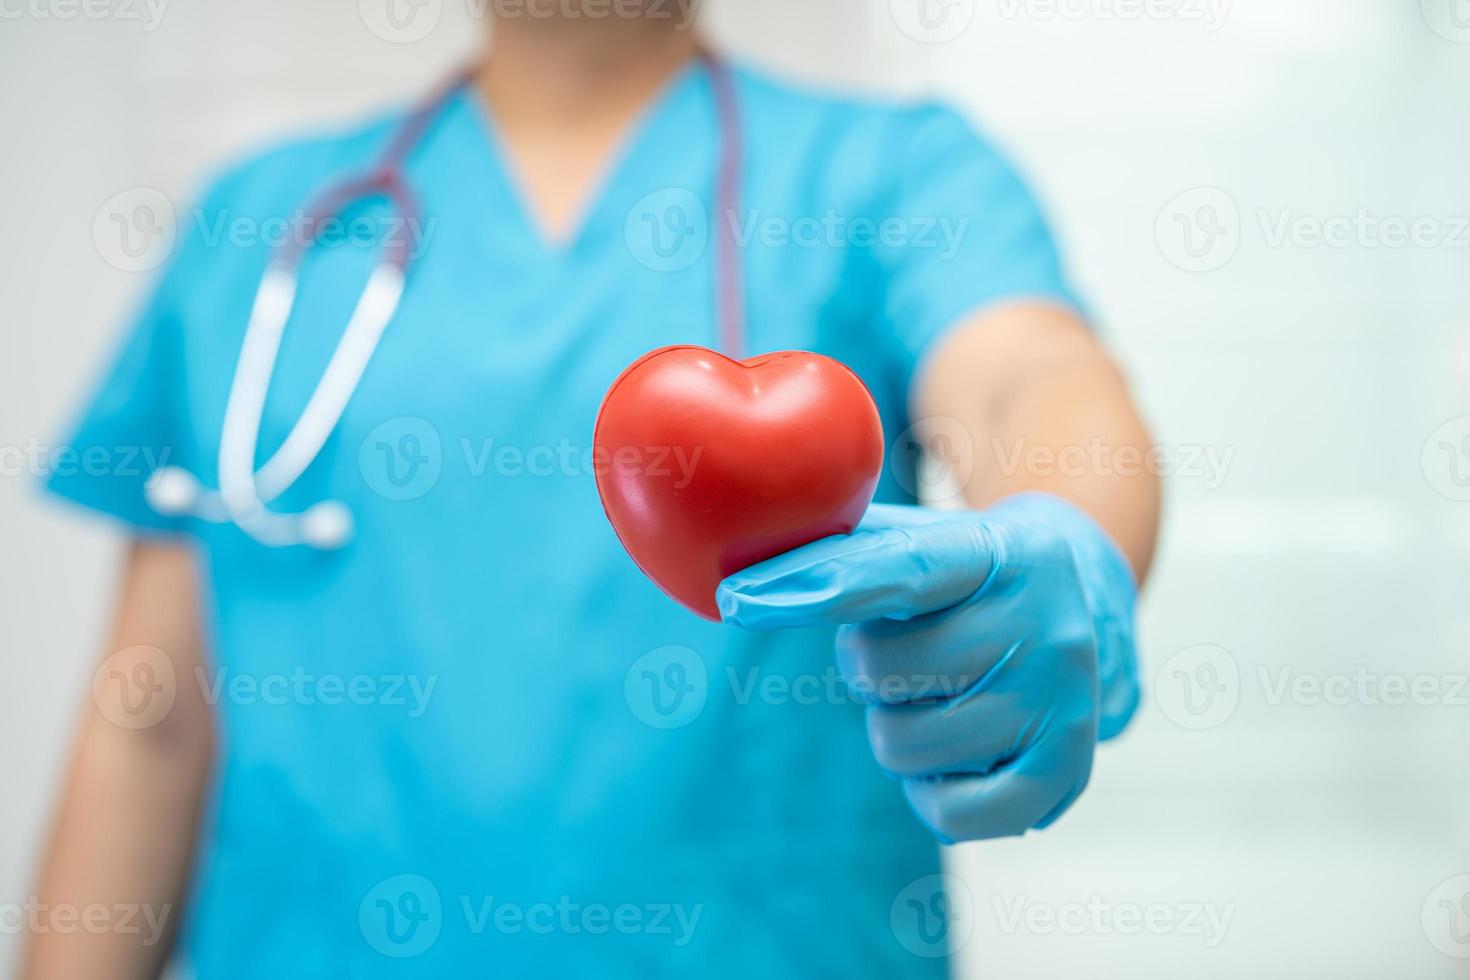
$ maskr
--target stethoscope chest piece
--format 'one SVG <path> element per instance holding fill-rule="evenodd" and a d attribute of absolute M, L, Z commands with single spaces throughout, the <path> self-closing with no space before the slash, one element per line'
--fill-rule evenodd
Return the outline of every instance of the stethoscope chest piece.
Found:
<path fill-rule="evenodd" d="M 274 534 L 260 527 L 260 514 L 253 520 L 248 518 L 239 526 L 258 540 L 264 535 L 268 544 L 302 544 L 321 551 L 336 551 L 352 542 L 355 532 L 355 522 L 350 509 L 340 501 L 324 500 L 295 515 L 269 514 L 268 521 L 273 523 Z M 211 523 L 228 523 L 231 517 L 217 495 L 206 491 L 192 474 L 179 466 L 164 466 L 155 471 L 145 485 L 145 495 L 150 506 L 161 515 L 175 517 L 193 516 Z"/>

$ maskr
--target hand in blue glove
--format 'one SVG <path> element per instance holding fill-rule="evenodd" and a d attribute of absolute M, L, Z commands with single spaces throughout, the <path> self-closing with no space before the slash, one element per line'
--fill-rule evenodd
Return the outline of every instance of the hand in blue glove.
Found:
<path fill-rule="evenodd" d="M 1124 556 L 1096 523 L 1073 505 L 1050 494 L 1028 493 L 1010 497 L 982 513 L 875 504 L 853 535 L 825 538 L 736 573 L 722 583 L 716 598 L 724 621 L 749 629 L 839 625 L 836 643 L 839 666 L 850 688 L 868 703 L 868 736 L 879 764 L 899 779 L 917 816 L 945 843 L 1016 835 L 1048 826 L 1072 804 L 1088 782 L 1096 742 L 1121 732 L 1140 699 L 1133 636 L 1136 584 Z"/>

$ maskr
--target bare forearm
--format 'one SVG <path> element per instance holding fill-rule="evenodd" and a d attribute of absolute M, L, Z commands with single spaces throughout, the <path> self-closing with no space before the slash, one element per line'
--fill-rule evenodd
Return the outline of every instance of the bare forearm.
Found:
<path fill-rule="evenodd" d="M 155 555 L 134 556 L 111 646 L 92 697 L 88 699 L 37 888 L 29 901 L 25 925 L 28 937 L 20 975 L 27 980 L 58 978 L 144 978 L 157 976 L 165 964 L 187 884 L 191 854 L 212 752 L 207 711 L 192 675 L 197 648 L 190 588 L 180 592 L 181 558 Z M 150 678 L 155 703 L 140 700 L 139 678 Z"/>
<path fill-rule="evenodd" d="M 1068 312 L 1044 307 L 1019 307 L 998 311 L 959 328 L 937 353 L 917 393 L 915 410 L 921 418 L 942 418 L 951 430 L 958 424 L 965 445 L 954 447 L 961 473 L 967 475 L 962 488 L 967 503 L 981 508 L 1004 496 L 1025 491 L 1045 491 L 1065 497 L 1092 515 L 1121 547 L 1141 582 L 1152 559 L 1160 508 L 1160 487 L 1150 456 L 1152 442 L 1118 370 L 1097 341 Z"/>
<path fill-rule="evenodd" d="M 1106 363 L 1059 365 L 1054 376 L 1020 385 L 988 422 L 984 435 L 988 442 L 977 454 L 977 477 L 971 491 L 981 504 L 1012 493 L 1030 490 L 1050 492 L 1069 499 L 1093 516 L 1123 549 L 1140 581 L 1145 575 L 1153 553 L 1159 508 L 1159 484 L 1147 462 L 1152 443 L 1116 372 Z"/>
<path fill-rule="evenodd" d="M 94 718 L 81 737 L 27 926 L 31 937 L 23 976 L 32 980 L 55 977 L 157 977 L 166 958 L 186 883 L 190 844 L 194 837 L 202 775 L 187 771 L 197 763 L 130 746 L 115 732 L 97 730 L 112 723 Z"/>

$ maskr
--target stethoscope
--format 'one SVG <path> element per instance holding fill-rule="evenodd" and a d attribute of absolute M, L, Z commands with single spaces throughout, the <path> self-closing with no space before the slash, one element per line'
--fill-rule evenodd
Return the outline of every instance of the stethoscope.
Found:
<path fill-rule="evenodd" d="M 283 332 L 294 306 L 302 257 L 326 224 L 353 204 L 368 198 L 386 197 L 405 227 L 416 227 L 419 203 L 405 179 L 405 161 L 435 120 L 461 89 L 471 84 L 475 70 L 459 72 L 412 111 L 394 135 L 372 172 L 329 189 L 307 209 L 306 236 L 280 246 L 269 262 L 253 302 L 226 403 L 218 453 L 219 490 L 208 491 L 193 474 L 177 466 L 164 466 L 153 472 L 145 487 L 147 501 L 160 515 L 193 517 L 211 523 L 233 523 L 262 546 L 279 547 L 302 544 L 321 550 L 339 549 L 352 539 L 355 520 L 343 502 L 325 499 L 299 513 L 276 513 L 267 506 L 294 485 L 320 453 L 338 423 L 401 300 L 410 263 L 410 242 L 401 239 L 388 243 L 360 295 L 346 327 L 302 413 L 279 448 L 258 470 L 253 469 L 263 411 Z M 744 317 L 739 253 L 729 217 L 738 211 L 743 156 L 742 129 L 734 81 L 724 60 L 701 50 L 711 81 L 721 138 L 717 179 L 716 262 L 718 320 L 722 350 L 735 357 L 742 345 Z"/>

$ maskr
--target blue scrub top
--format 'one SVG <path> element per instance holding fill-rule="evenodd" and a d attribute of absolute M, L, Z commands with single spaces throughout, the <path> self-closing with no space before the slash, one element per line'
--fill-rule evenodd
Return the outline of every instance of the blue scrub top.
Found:
<path fill-rule="evenodd" d="M 590 450 L 598 402 L 621 369 L 652 347 L 717 343 L 712 223 L 719 127 L 707 70 L 695 64 L 671 82 L 634 128 L 570 243 L 548 243 L 528 214 L 485 106 L 469 91 L 452 99 L 406 168 L 423 210 L 404 302 L 323 453 L 275 508 L 295 512 L 326 498 L 348 504 L 358 536 L 342 552 L 263 548 L 233 526 L 159 517 L 142 493 L 151 462 L 181 464 L 213 488 L 223 407 L 254 293 L 274 242 L 318 192 L 374 162 L 402 113 L 344 133 L 288 143 L 232 169 L 187 213 L 165 274 L 70 441 L 72 465 L 54 467 L 51 489 L 148 532 L 193 534 L 202 557 L 209 664 L 197 682 L 217 704 L 222 756 L 185 930 L 186 953 L 199 977 L 588 976 L 941 976 L 947 905 L 934 894 L 940 852 L 870 755 L 862 708 L 845 695 L 826 630 L 753 634 L 701 620 L 658 592 L 622 550 L 599 505 Z M 905 400 L 917 364 L 946 329 L 984 305 L 1024 296 L 1071 302 L 1042 213 L 1012 168 L 954 112 L 930 105 L 886 105 L 807 91 L 737 68 L 746 150 L 741 213 L 748 352 L 808 348 L 847 362 L 879 403 L 891 451 L 878 497 L 902 502 L 913 485 Z M 263 418 L 260 463 L 278 446 L 314 388 L 375 257 L 361 236 L 396 233 L 387 208 L 370 201 L 309 254 Z"/>

